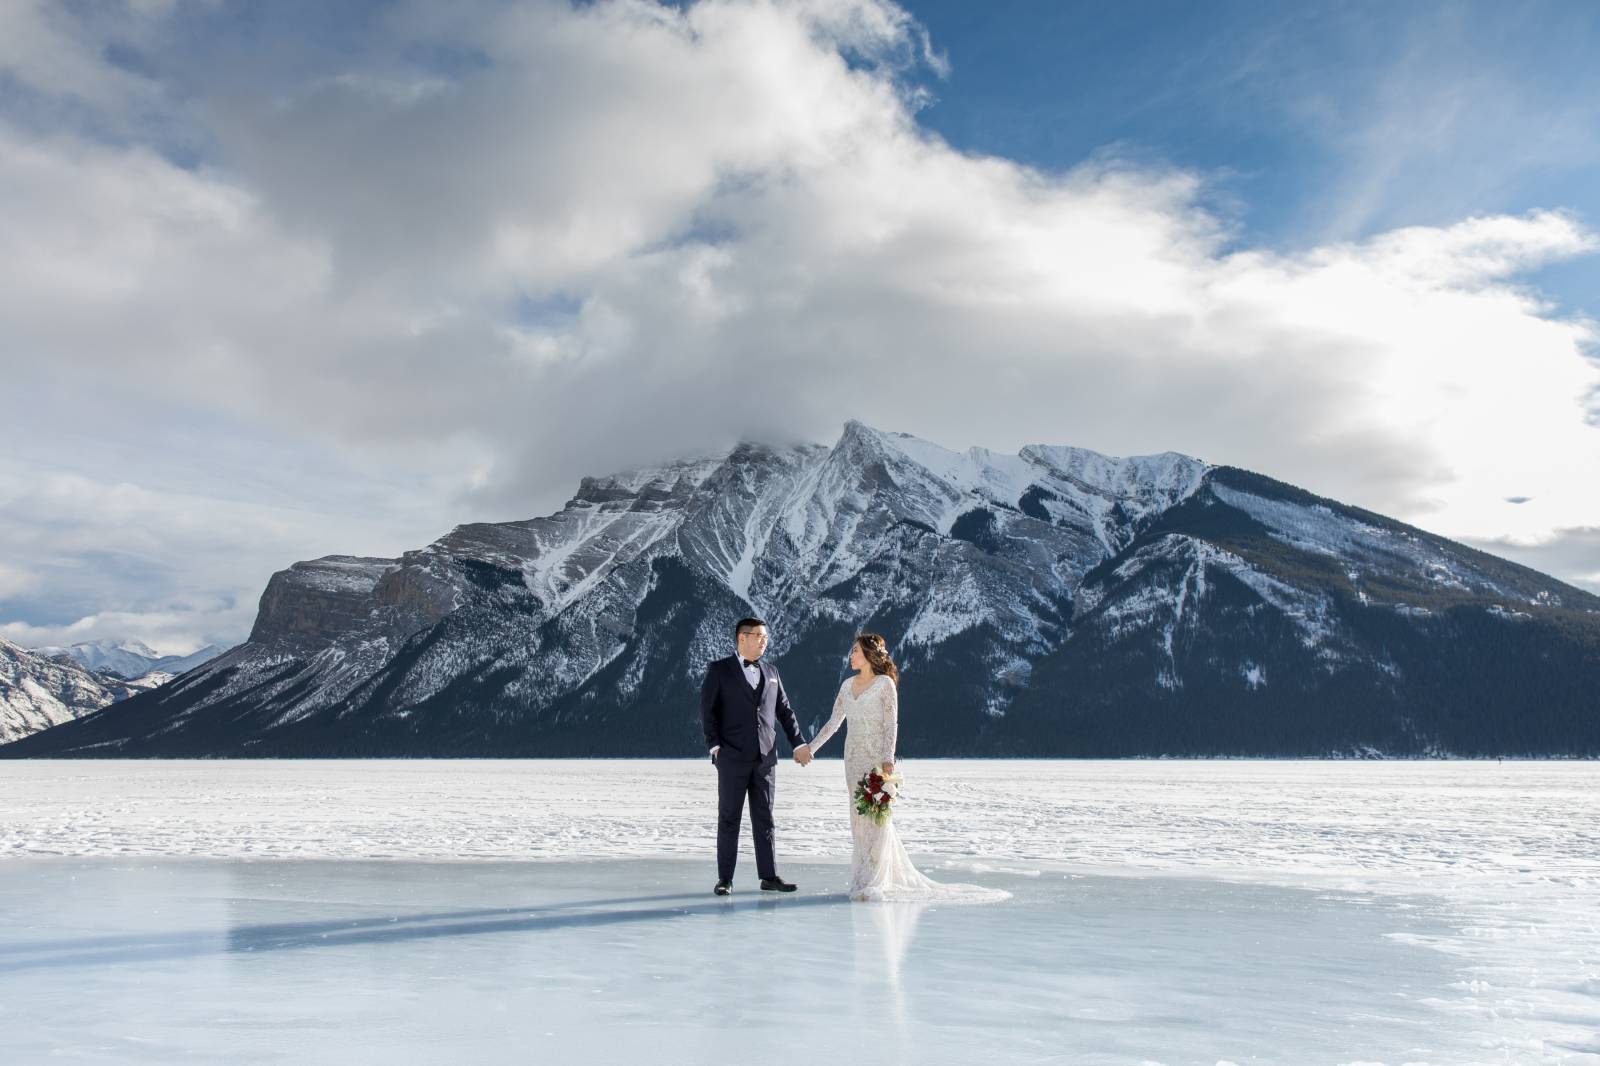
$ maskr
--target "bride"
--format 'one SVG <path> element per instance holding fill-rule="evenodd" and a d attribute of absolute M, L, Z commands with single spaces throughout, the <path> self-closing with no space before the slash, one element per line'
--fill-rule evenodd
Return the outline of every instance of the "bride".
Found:
<path fill-rule="evenodd" d="M 830 718 L 809 745 L 813 754 L 849 719 L 844 752 L 846 796 L 851 798 L 858 782 L 869 770 L 881 766 L 885 775 L 893 773 L 898 729 L 898 670 L 888 653 L 882 636 L 862 632 L 851 645 L 850 664 L 858 673 L 841 684 Z M 852 797 L 849 806 L 853 843 L 849 896 L 860 901 L 989 901 L 1009 898 L 1009 893 L 966 884 L 946 884 L 933 881 L 916 870 L 900 840 L 892 816 L 880 826 L 871 818 L 857 813 Z"/>

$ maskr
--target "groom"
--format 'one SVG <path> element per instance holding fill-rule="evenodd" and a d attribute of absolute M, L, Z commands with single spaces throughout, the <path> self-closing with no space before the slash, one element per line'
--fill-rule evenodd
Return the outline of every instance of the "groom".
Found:
<path fill-rule="evenodd" d="M 781 722 L 793 749 L 795 761 L 804 767 L 812 759 L 775 667 L 759 662 L 769 640 L 766 624 L 758 618 L 743 618 L 736 625 L 737 655 L 710 662 L 701 688 L 701 715 L 705 738 L 719 781 L 719 813 L 717 846 L 718 880 L 713 890 L 717 896 L 730 894 L 745 800 L 749 798 L 760 888 L 769 891 L 794 892 L 797 886 L 780 878 L 775 870 L 773 804 L 775 791 L 776 723 Z"/>

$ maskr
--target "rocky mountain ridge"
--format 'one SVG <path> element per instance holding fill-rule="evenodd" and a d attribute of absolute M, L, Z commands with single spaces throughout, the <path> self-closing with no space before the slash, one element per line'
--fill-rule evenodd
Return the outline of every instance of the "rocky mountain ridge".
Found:
<path fill-rule="evenodd" d="M 523 522 L 469 524 L 395 560 L 332 556 L 280 570 L 267 586 L 250 640 L 157 691 L 4 749 L 0 754 L 551 755 L 693 754 L 697 746 L 695 692 L 706 661 L 729 653 L 732 621 L 751 612 L 768 619 L 789 690 L 812 727 L 826 717 L 854 631 L 884 632 L 903 666 L 906 750 L 925 755 L 1600 753 L 1600 598 L 1508 561 L 1252 473 L 1175 454 L 1113 459 L 1081 448 L 1035 445 L 1009 456 L 974 447 L 962 452 L 850 421 L 834 446 L 741 444 L 729 451 L 584 480 L 560 512 Z"/>
<path fill-rule="evenodd" d="M 163 672 L 147 672 L 136 681 L 94 671 L 70 659 L 61 660 L 41 655 L 0 637 L 0 745 L 73 720 L 171 680 L 174 675 Z"/>

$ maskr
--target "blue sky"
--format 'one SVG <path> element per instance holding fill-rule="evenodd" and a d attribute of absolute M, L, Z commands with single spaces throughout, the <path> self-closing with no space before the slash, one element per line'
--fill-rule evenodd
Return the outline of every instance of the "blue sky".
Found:
<path fill-rule="evenodd" d="M 834 0 L 592 3 L 107 0 L 0 6 L 0 198 L 0 371 L 22 401 L 0 428 L 0 633 L 26 644 L 133 635 L 166 652 L 243 638 L 271 571 L 320 554 L 396 555 L 467 521 L 522 519 L 558 508 L 581 477 L 755 438 L 833 440 L 850 417 L 959 448 L 1070 444 L 1121 455 L 1172 450 L 1257 470 L 1600 588 L 1600 235 L 1600 6 L 1589 4 L 934 3 Z"/>
<path fill-rule="evenodd" d="M 1069 168 L 1098 152 L 1195 169 L 1210 176 L 1218 209 L 1236 223 L 1240 242 L 1296 249 L 1408 225 L 1441 225 L 1467 216 L 1563 207 L 1593 226 L 1600 217 L 1600 12 L 1590 3 L 1386 3 L 1132 2 L 1097 4 L 999 1 L 982 4 L 920 1 L 906 4 L 950 63 L 950 76 L 922 78 L 937 100 L 918 117 L 959 149 L 1001 155 L 1045 168 Z M 1529 280 L 1569 307 L 1600 311 L 1600 266 L 1590 257 L 1539 271 Z"/>

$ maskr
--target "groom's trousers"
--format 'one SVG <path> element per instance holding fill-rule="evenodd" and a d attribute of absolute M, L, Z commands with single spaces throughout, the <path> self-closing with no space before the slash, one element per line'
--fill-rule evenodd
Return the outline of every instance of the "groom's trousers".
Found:
<path fill-rule="evenodd" d="M 732 881 L 736 863 L 743 809 L 748 796 L 758 873 L 762 879 L 775 877 L 773 808 L 775 795 L 775 764 L 719 759 L 717 765 L 719 780 L 719 809 L 717 847 L 718 878 L 722 881 Z"/>

